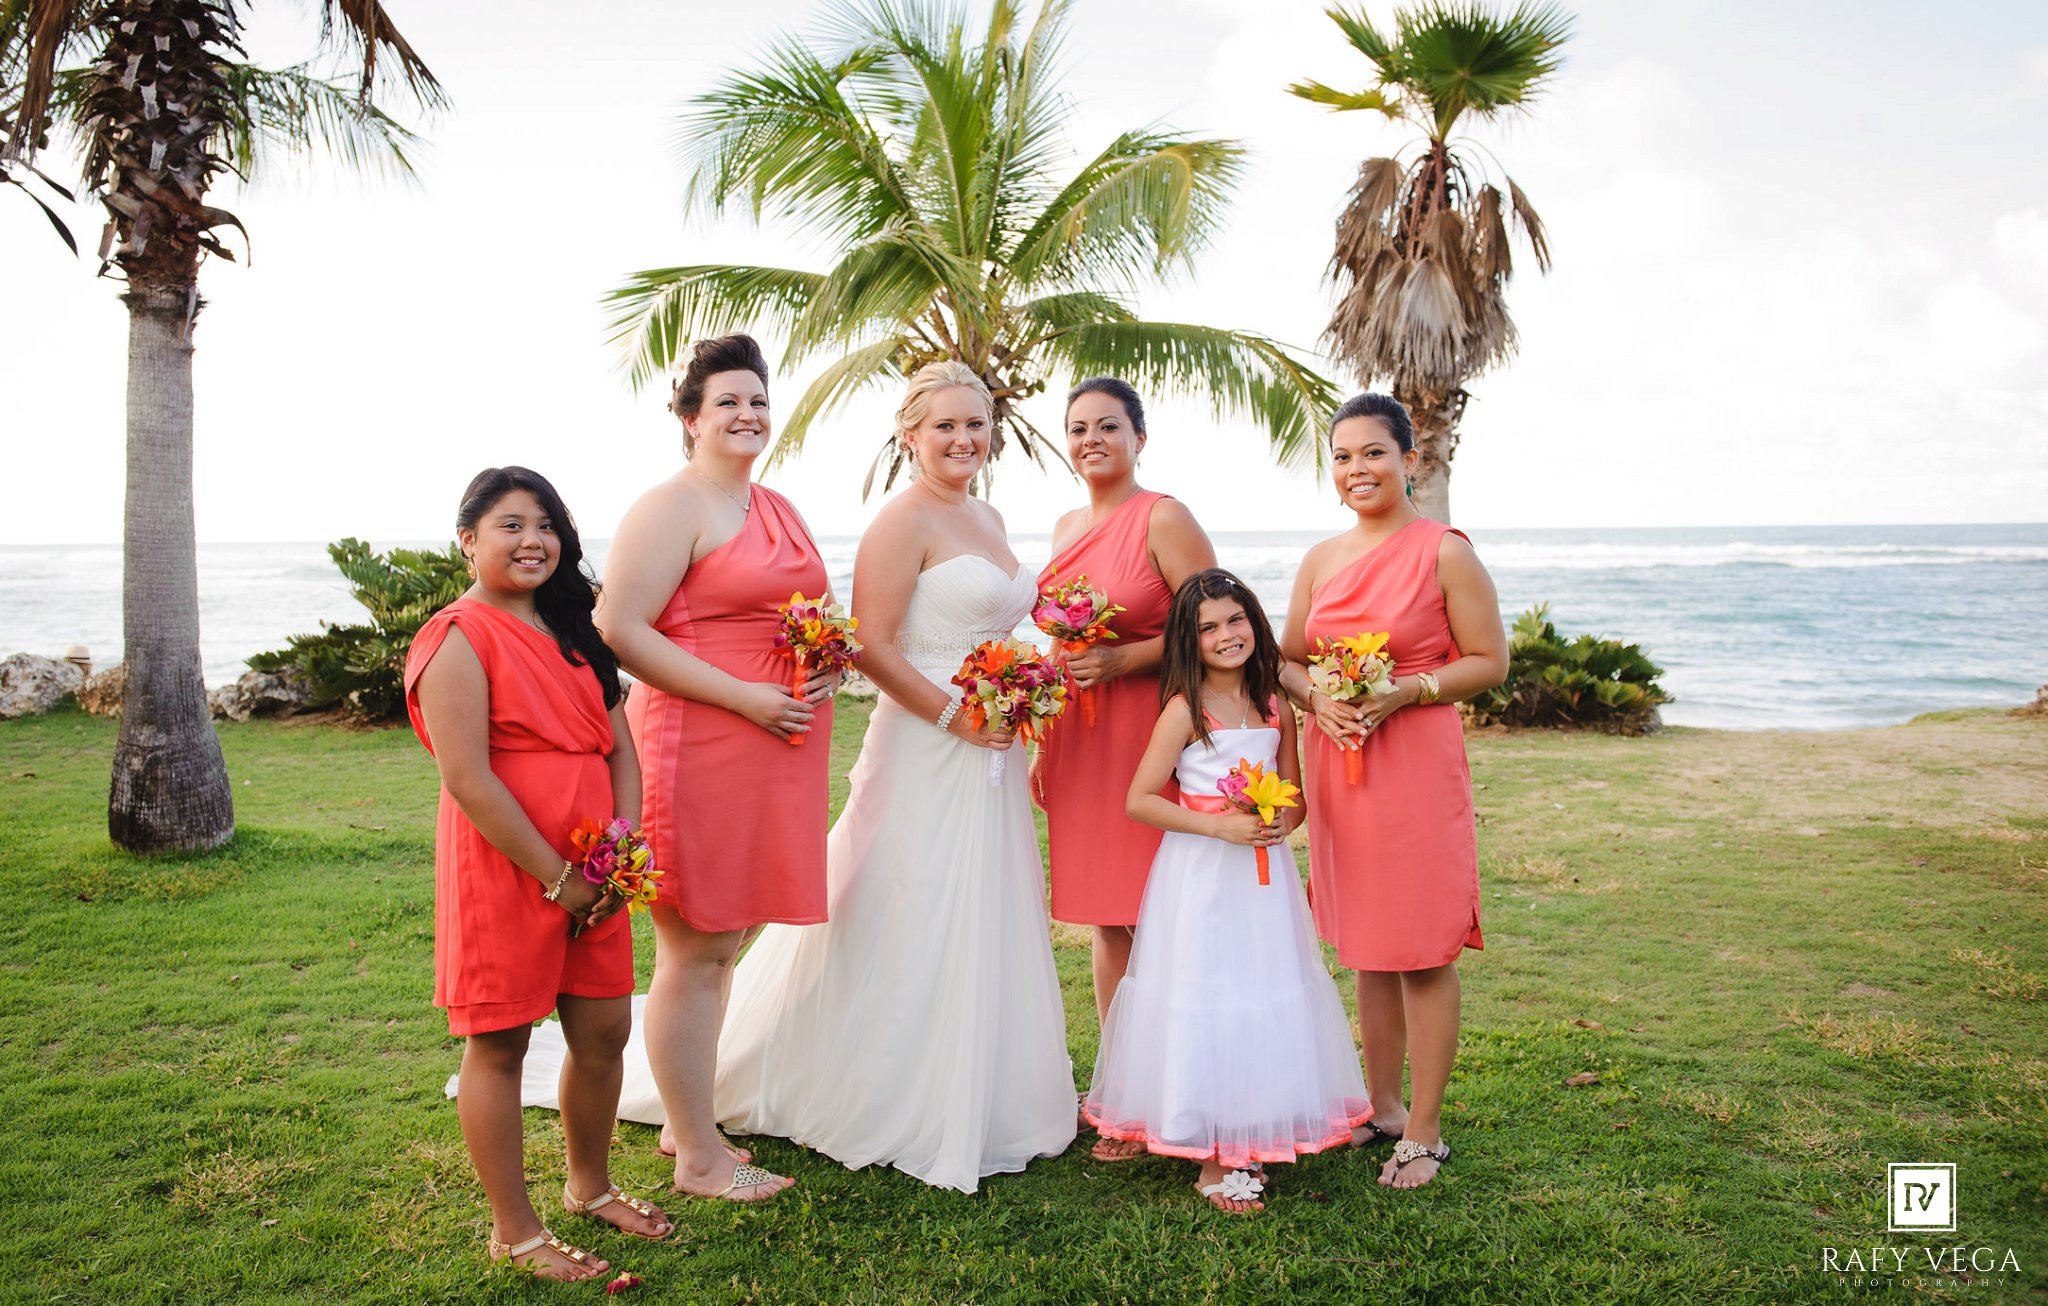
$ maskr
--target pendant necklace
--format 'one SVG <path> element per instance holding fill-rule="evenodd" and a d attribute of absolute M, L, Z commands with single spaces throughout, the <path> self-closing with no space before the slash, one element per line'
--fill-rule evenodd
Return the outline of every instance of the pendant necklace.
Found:
<path fill-rule="evenodd" d="M 751 481 L 747 499 L 743 501 L 733 495 L 707 474 L 697 469 L 694 463 L 686 464 L 688 470 L 696 473 L 699 477 L 745 513 L 750 513 L 752 508 Z"/>

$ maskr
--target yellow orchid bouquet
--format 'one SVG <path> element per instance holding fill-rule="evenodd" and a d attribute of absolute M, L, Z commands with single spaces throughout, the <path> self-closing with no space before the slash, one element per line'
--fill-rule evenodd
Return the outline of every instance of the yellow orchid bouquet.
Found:
<path fill-rule="evenodd" d="M 1392 655 L 1385 648 L 1390 639 L 1389 633 L 1364 633 L 1335 640 L 1318 639 L 1316 652 L 1308 658 L 1308 676 L 1314 690 L 1336 701 L 1347 702 L 1370 695 L 1385 695 L 1395 692 Z M 1345 756 L 1345 773 L 1348 784 L 1363 782 L 1363 755 L 1357 745 L 1341 746 Z"/>
<path fill-rule="evenodd" d="M 1279 808 L 1298 807 L 1299 787 L 1274 772 L 1269 772 L 1260 764 L 1242 759 L 1218 781 L 1218 793 L 1234 808 L 1242 812 L 1258 814 L 1265 823 L 1272 824 Z M 1255 850 L 1257 854 L 1258 881 L 1262 886 L 1270 883 L 1268 848 L 1259 845 Z"/>
<path fill-rule="evenodd" d="M 799 590 L 777 609 L 782 623 L 775 637 L 775 646 L 789 653 L 793 661 L 792 695 L 801 699 L 811 666 L 842 670 L 849 668 L 863 647 L 853 634 L 859 621 L 849 616 L 840 604 L 808 599 Z M 801 746 L 807 737 L 806 731 L 789 734 L 788 743 Z"/>

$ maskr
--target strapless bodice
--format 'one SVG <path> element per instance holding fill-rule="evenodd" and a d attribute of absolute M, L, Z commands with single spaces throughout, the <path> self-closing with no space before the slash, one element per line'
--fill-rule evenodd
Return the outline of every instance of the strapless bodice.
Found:
<path fill-rule="evenodd" d="M 943 685 L 949 682 L 973 647 L 987 640 L 1008 637 L 1030 610 L 1036 595 L 1036 582 L 1021 565 L 1013 576 L 989 559 L 976 554 L 960 554 L 924 570 L 917 579 L 897 640 L 899 649 L 919 672 Z"/>

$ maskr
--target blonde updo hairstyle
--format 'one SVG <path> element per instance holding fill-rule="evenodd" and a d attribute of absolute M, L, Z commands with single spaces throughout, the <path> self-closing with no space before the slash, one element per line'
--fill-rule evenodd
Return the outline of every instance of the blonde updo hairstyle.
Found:
<path fill-rule="evenodd" d="M 769 379 L 767 360 L 758 343 L 747 334 L 735 334 L 700 340 L 693 345 L 690 359 L 681 378 L 673 383 L 671 400 L 668 407 L 684 424 L 684 447 L 686 456 L 694 455 L 695 439 L 687 424 L 700 413 L 708 378 L 720 373 L 734 371 L 751 371 L 759 377 L 765 392 Z"/>
<path fill-rule="evenodd" d="M 905 438 L 918 427 L 928 414 L 933 396 L 951 388 L 969 388 L 978 394 L 989 413 L 993 417 L 993 399 L 987 384 L 973 369 L 958 361 L 947 360 L 927 364 L 912 375 L 906 394 L 895 415 L 897 440 L 903 444 L 906 456 L 911 454 Z"/>

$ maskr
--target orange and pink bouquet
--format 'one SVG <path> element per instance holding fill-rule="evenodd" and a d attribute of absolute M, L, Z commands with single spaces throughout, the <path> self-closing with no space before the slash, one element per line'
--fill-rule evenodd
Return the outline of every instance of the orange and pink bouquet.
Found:
<path fill-rule="evenodd" d="M 972 650 L 951 682 L 962 690 L 960 704 L 970 723 L 980 730 L 995 724 L 1011 728 L 1027 742 L 1037 738 L 1047 724 L 1065 710 L 1069 685 L 1064 665 L 1014 637 L 985 641 Z M 993 753 L 989 767 L 991 785 L 1001 783 L 1007 752 Z"/>
<path fill-rule="evenodd" d="M 799 591 L 778 608 L 782 624 L 775 637 L 776 647 L 789 653 L 793 661 L 792 693 L 800 699 L 813 668 L 845 670 L 851 666 L 863 647 L 853 635 L 859 621 L 849 616 L 840 604 L 808 599 Z M 799 732 L 787 737 L 791 745 L 802 745 L 808 734 Z"/>
<path fill-rule="evenodd" d="M 647 910 L 655 900 L 655 883 L 664 873 L 653 866 L 651 850 L 636 823 L 621 817 L 602 823 L 586 819 L 571 834 L 571 843 L 581 858 L 580 870 L 584 878 L 608 894 L 614 894 L 626 900 L 628 912 Z M 571 933 L 580 933 L 580 923 Z"/>
<path fill-rule="evenodd" d="M 1127 610 L 1120 605 L 1111 603 L 1106 593 L 1091 586 L 1085 572 L 1063 582 L 1056 581 L 1051 589 L 1041 595 L 1031 615 L 1038 629 L 1054 639 L 1063 654 L 1078 655 L 1099 642 L 1119 638 L 1110 626 L 1113 615 Z M 1096 720 L 1095 694 L 1093 688 L 1080 690 L 1077 695 L 1083 724 L 1092 728 Z"/>
<path fill-rule="evenodd" d="M 1258 814 L 1264 823 L 1273 824 L 1278 808 L 1298 807 L 1299 787 L 1274 772 L 1268 772 L 1262 765 L 1242 759 L 1218 781 L 1218 793 L 1238 811 Z M 1262 886 L 1270 883 L 1268 847 L 1258 846 L 1255 850 L 1257 854 L 1258 881 Z"/>
<path fill-rule="evenodd" d="M 1308 675 L 1314 690 L 1336 701 L 1347 702 L 1369 695 L 1383 695 L 1395 692 L 1392 655 L 1384 650 L 1390 638 L 1388 633 L 1365 633 L 1336 640 L 1318 639 L 1316 652 L 1308 658 Z M 1357 785 L 1363 778 L 1363 756 L 1356 745 L 1341 746 L 1345 754 L 1346 782 Z"/>

